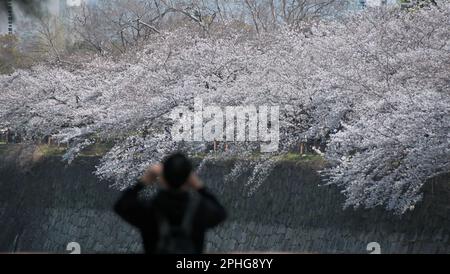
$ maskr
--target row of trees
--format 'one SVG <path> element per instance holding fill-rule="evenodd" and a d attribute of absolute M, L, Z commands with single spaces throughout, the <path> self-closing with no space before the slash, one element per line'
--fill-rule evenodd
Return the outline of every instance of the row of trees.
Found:
<path fill-rule="evenodd" d="M 126 51 L 130 46 L 135 46 L 150 39 L 155 33 L 186 24 L 199 29 L 204 35 L 208 35 L 211 31 L 216 31 L 226 22 L 233 22 L 241 28 L 254 31 L 258 34 L 275 29 L 281 25 L 300 26 L 300 22 L 311 20 L 318 17 L 335 16 L 341 11 L 348 9 L 351 1 L 321 0 L 297 0 L 293 1 L 281 0 L 266 0 L 262 1 L 248 0 L 219 1 L 215 0 L 157 0 L 153 1 L 131 0 L 115 0 L 111 1 L 99 0 L 95 6 L 84 5 L 81 12 L 72 18 L 74 24 L 74 28 L 81 38 L 99 52 L 115 50 L 122 52 Z"/>
<path fill-rule="evenodd" d="M 428 179 L 450 171 L 450 108 L 450 29 L 450 4 L 441 2 L 437 6 L 406 13 L 397 8 L 378 8 L 350 14 L 337 19 L 319 19 L 303 23 L 296 27 L 282 26 L 262 32 L 250 32 L 233 21 L 219 23 L 206 35 L 202 28 L 195 30 L 189 25 L 166 29 L 158 28 L 151 40 L 114 58 L 99 56 L 73 64 L 41 65 L 0 77 L 1 92 L 0 126 L 12 128 L 26 140 L 39 140 L 49 136 L 71 145 L 65 157 L 69 162 L 85 147 L 106 138 L 116 144 L 103 158 L 95 173 L 102 178 L 114 182 L 113 186 L 122 189 L 130 185 L 148 164 L 158 161 L 167 153 L 181 149 L 191 154 L 206 153 L 200 172 L 206 162 L 229 157 L 239 159 L 226 179 L 231 180 L 248 173 L 252 174 L 246 184 L 248 194 L 252 196 L 284 153 L 303 140 L 326 140 L 324 155 L 331 166 L 322 171 L 328 183 L 340 186 L 347 198 L 345 206 L 384 207 L 397 213 L 404 213 L 421 199 L 421 188 Z M 231 142 L 226 151 L 211 153 L 203 143 L 173 142 L 170 133 L 172 122 L 170 112 L 176 106 L 192 106 L 195 97 L 201 97 L 206 105 L 280 105 L 280 149 L 277 153 L 264 154 L 257 159 L 244 157 L 260 150 L 258 142 Z"/>
<path fill-rule="evenodd" d="M 229 1 L 207 0 L 156 0 L 152 1 L 136 0 L 99 0 L 94 2 L 82 2 L 81 7 L 68 7 L 57 14 L 49 12 L 45 7 L 50 2 L 14 1 L 17 6 L 15 10 L 14 35 L 0 36 L 1 40 L 17 40 L 14 44 L 7 42 L 0 50 L 0 73 L 9 73 L 15 68 L 28 67 L 34 63 L 46 60 L 62 62 L 67 56 L 76 53 L 86 54 L 85 50 L 104 55 L 122 53 L 134 47 L 146 44 L 159 32 L 186 25 L 208 36 L 210 31 L 223 31 L 221 28 L 225 22 L 232 22 L 250 35 L 260 35 L 260 33 L 275 31 L 284 25 L 309 31 L 306 23 L 321 18 L 336 18 L 357 7 L 357 1 L 353 0 L 257 0 L 235 0 Z M 403 0 L 399 3 L 411 9 L 437 3 L 429 0 Z M 13 59 L 5 57 L 10 51 L 17 52 Z M 0 2 L 0 7 L 6 7 L 7 1 Z"/>
<path fill-rule="evenodd" d="M 162 31 L 166 31 L 183 26 L 188 26 L 191 31 L 199 32 L 205 37 L 212 31 L 223 31 L 222 27 L 225 22 L 234 22 L 235 26 L 252 35 L 274 30 L 282 25 L 298 26 L 303 22 L 326 16 L 335 16 L 350 7 L 351 0 L 297 0 L 293 1 L 281 0 L 266 0 L 262 1 L 246 0 L 221 1 L 215 0 L 155 0 L 151 1 L 139 0 L 99 0 L 95 1 L 82 1 L 80 6 L 67 7 L 56 13 L 47 7 L 50 1 L 14 1 L 14 34 L 0 36 L 0 42 L 6 42 L 0 49 L 0 73 L 9 73 L 16 68 L 24 68 L 43 61 L 68 62 L 73 54 L 84 55 L 90 53 L 105 55 L 116 55 L 146 44 Z M 8 1 L 0 1 L 0 9 L 5 8 Z M 16 54 L 10 57 L 10 51 Z"/>
<path fill-rule="evenodd" d="M 348 9 L 352 1 L 320 0 L 266 0 L 262 1 L 246 0 L 221 1 L 215 0 L 156 0 L 152 1 L 138 0 L 98 0 L 94 2 L 83 1 L 80 7 L 67 7 L 56 14 L 49 11 L 45 6 L 50 2 L 44 1 L 39 2 L 19 1 L 16 11 L 15 32 L 21 39 L 20 47 L 25 57 L 32 57 L 37 60 L 48 59 L 60 61 L 63 55 L 85 50 L 91 50 L 102 55 L 121 53 L 152 40 L 154 35 L 160 32 L 186 25 L 206 35 L 211 31 L 219 31 L 224 22 L 233 22 L 241 28 L 257 34 L 275 29 L 282 25 L 299 26 L 301 22 L 324 16 L 335 16 L 340 12 Z"/>

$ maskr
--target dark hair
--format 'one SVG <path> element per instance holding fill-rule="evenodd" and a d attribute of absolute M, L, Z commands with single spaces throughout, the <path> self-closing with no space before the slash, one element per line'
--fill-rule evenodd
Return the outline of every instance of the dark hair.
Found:
<path fill-rule="evenodd" d="M 163 160 L 163 176 L 168 185 L 173 188 L 178 188 L 184 184 L 187 180 L 192 170 L 192 165 L 190 161 L 184 154 L 180 153 L 174 153 Z"/>

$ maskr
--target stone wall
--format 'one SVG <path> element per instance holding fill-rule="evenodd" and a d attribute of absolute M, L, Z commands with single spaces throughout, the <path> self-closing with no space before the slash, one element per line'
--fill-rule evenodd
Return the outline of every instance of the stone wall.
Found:
<path fill-rule="evenodd" d="M 400 217 L 394 216 L 380 209 L 362 210 L 342 209 L 343 197 L 335 187 L 321 185 L 316 171 L 308 165 L 289 162 L 281 163 L 251 198 L 246 196 L 245 178 L 225 185 L 223 178 L 232 165 L 228 162 L 209 164 L 201 176 L 209 187 L 218 195 L 228 210 L 230 217 L 223 225 L 209 232 L 207 243 L 207 252 L 271 252 L 344 253 L 367 253 L 366 247 L 369 242 L 379 242 L 382 253 L 450 253 L 450 185 L 448 177 L 442 177 L 426 187 L 424 201 L 417 205 L 415 210 Z M 107 182 L 99 182 L 92 173 L 99 159 L 95 157 L 81 157 L 68 166 L 57 157 L 49 157 L 36 162 L 31 168 L 25 170 L 10 160 L 0 159 L 0 201 L 0 252 L 49 252 L 68 253 L 65 246 L 70 242 L 79 242 L 82 253 L 103 252 L 138 252 L 142 250 L 139 235 L 134 229 L 120 220 L 110 209 L 120 193 L 109 188 Z"/>

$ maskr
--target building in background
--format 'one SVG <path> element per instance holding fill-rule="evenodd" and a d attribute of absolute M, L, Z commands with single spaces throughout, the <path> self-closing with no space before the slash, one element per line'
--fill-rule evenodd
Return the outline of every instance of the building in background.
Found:
<path fill-rule="evenodd" d="M 355 0 L 356 4 L 359 8 L 373 7 L 387 5 L 396 5 L 398 4 L 398 0 Z"/>
<path fill-rule="evenodd" d="M 13 24 L 13 15 L 12 0 L 4 0 L 2 1 L 0 0 L 0 35 L 3 34 L 8 34 L 6 33 L 12 34 L 13 28 L 12 30 Z"/>
<path fill-rule="evenodd" d="M 14 34 L 18 36 L 22 36 L 19 30 L 23 24 L 27 24 L 27 21 L 34 21 L 38 19 L 43 19 L 43 17 L 58 17 L 62 18 L 67 15 L 77 11 L 84 2 L 88 2 L 88 0 L 57 0 L 35 1 L 30 1 L 29 3 L 20 5 L 16 4 L 13 0 L 5 0 L 4 3 L 3 9 L 0 9 L 0 34 Z"/>
<path fill-rule="evenodd" d="M 5 9 L 5 4 L 0 11 L 0 35 L 8 34 L 13 34 L 18 40 L 18 46 L 22 52 L 31 54 L 36 53 L 45 52 L 45 48 L 50 46 L 57 48 L 61 51 L 65 49 L 67 45 L 71 44 L 74 40 L 74 36 L 71 29 L 70 18 L 81 10 L 81 6 L 86 0 L 59 0 L 31 1 L 20 4 L 14 1 L 6 0 L 9 8 Z"/>

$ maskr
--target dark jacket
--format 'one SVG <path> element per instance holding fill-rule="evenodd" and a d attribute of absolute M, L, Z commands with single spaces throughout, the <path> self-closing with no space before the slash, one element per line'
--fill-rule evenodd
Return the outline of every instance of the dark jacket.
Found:
<path fill-rule="evenodd" d="M 192 196 L 187 192 L 180 190 L 159 190 L 157 194 L 149 201 L 144 201 L 138 198 L 138 194 L 144 187 L 141 183 L 137 183 L 136 185 L 125 191 L 114 207 L 115 212 L 125 220 L 140 230 L 143 241 L 144 249 L 146 253 L 154 253 L 159 236 L 159 226 L 154 212 L 159 212 L 165 216 L 172 225 L 180 225 L 187 207 L 188 201 Z M 226 219 L 226 212 L 224 208 L 218 201 L 213 194 L 204 187 L 198 191 L 200 198 L 197 208 L 192 219 L 192 239 L 198 254 L 203 252 L 204 240 L 206 230 L 217 225 Z"/>

